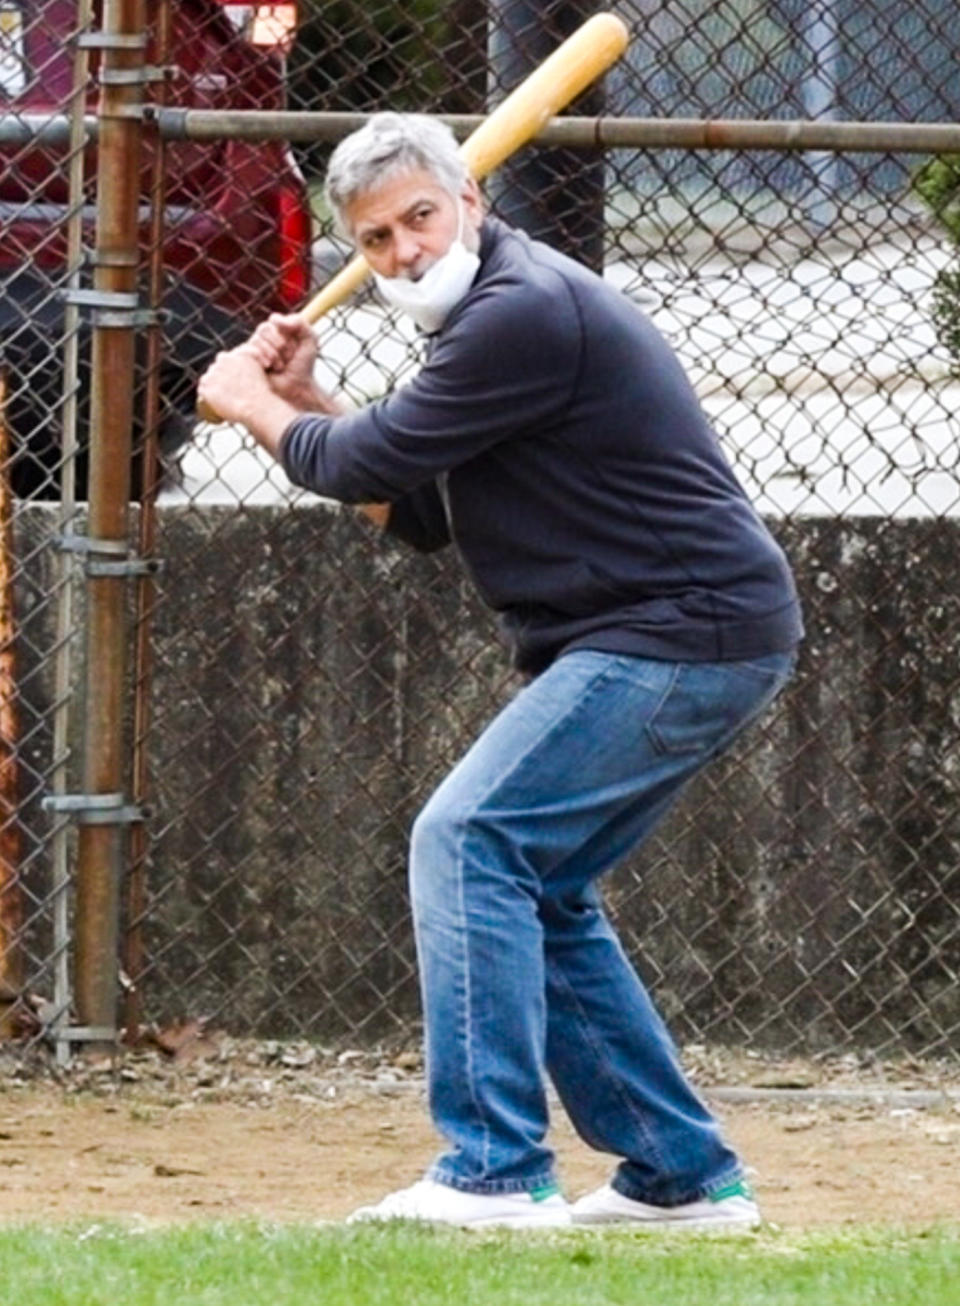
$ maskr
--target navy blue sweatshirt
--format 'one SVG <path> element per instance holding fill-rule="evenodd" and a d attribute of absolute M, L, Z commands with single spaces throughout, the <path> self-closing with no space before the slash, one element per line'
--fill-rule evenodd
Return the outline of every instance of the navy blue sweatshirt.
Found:
<path fill-rule="evenodd" d="M 566 650 L 584 648 L 678 660 L 729 660 L 792 649 L 803 633 L 796 589 L 785 557 L 741 489 L 673 351 L 635 304 L 579 264 L 493 219 L 485 220 L 481 235 L 481 267 L 472 287 L 433 340 L 427 361 L 414 379 L 360 411 L 339 417 L 303 416 L 290 423 L 281 442 L 280 458 L 292 482 L 345 502 L 390 502 L 389 530 L 423 551 L 454 541 L 483 599 L 498 612 L 519 668 L 535 674 Z"/>

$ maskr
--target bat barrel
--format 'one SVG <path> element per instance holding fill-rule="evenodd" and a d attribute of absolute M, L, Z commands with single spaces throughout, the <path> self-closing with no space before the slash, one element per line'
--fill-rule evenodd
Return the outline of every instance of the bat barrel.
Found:
<path fill-rule="evenodd" d="M 474 177 L 480 180 L 536 134 L 553 115 L 570 103 L 610 67 L 625 50 L 629 40 L 628 30 L 622 20 L 612 13 L 598 13 L 582 25 L 501 102 L 462 145 L 460 153 Z"/>

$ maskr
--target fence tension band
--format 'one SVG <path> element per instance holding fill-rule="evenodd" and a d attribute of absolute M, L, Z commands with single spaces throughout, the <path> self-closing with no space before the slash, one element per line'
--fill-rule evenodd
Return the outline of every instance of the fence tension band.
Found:
<path fill-rule="evenodd" d="M 104 310 L 94 311 L 91 315 L 92 326 L 106 328 L 127 328 L 150 327 L 164 324 L 170 319 L 167 311 L 145 309 L 130 310 Z"/>
<path fill-rule="evenodd" d="M 83 252 L 82 258 L 84 266 L 90 267 L 133 268 L 138 268 L 141 262 L 139 255 L 121 251 L 98 251 L 92 248 L 86 248 Z"/>
<path fill-rule="evenodd" d="M 146 559 L 134 557 L 119 561 L 99 561 L 90 558 L 85 565 L 85 575 L 95 578 L 124 578 L 142 576 L 155 576 L 162 570 L 163 561 L 159 559 Z"/>
<path fill-rule="evenodd" d="M 180 75 L 180 68 L 176 65 L 163 66 L 147 65 L 142 67 L 126 69 L 116 68 L 102 68 L 98 77 L 101 85 L 124 86 L 134 86 L 172 80 Z"/>
<path fill-rule="evenodd" d="M 145 107 L 141 104 L 112 105 L 108 111 L 99 110 L 97 117 L 97 122 L 111 120 L 143 122 L 147 119 L 143 111 Z"/>
<path fill-rule="evenodd" d="M 136 309 L 139 305 L 139 295 L 133 291 L 110 291 L 91 289 L 68 288 L 60 291 L 60 297 L 68 304 L 83 308 L 106 308 L 119 311 Z"/>
<path fill-rule="evenodd" d="M 118 1043 L 118 1031 L 114 1028 L 106 1026 L 71 1026 L 54 1031 L 54 1038 L 58 1043 L 89 1042 L 95 1042 Z"/>
<path fill-rule="evenodd" d="M 105 50 L 138 50 L 147 48 L 148 41 L 146 33 L 116 33 L 99 30 L 80 32 L 75 38 L 75 44 L 81 48 Z"/>
<path fill-rule="evenodd" d="M 146 807 L 128 803 L 123 793 L 101 794 L 66 794 L 46 795 L 41 802 L 42 808 L 47 811 L 66 815 L 81 825 L 104 825 L 140 823 L 148 819 L 150 813 Z"/>
<path fill-rule="evenodd" d="M 163 569 L 163 559 L 143 558 L 132 554 L 127 543 L 121 540 L 98 539 L 90 536 L 64 534 L 54 539 L 54 546 L 60 551 L 80 554 L 85 557 L 84 569 L 86 575 L 94 578 L 113 577 L 131 577 L 157 574 Z"/>
<path fill-rule="evenodd" d="M 128 544 L 122 540 L 98 538 L 90 536 L 73 534 L 64 534 L 57 537 L 53 542 L 57 549 L 64 552 L 74 552 L 82 554 L 96 554 L 114 557 L 128 557 L 129 548 Z"/>
<path fill-rule="evenodd" d="M 133 292 L 70 288 L 60 292 L 60 297 L 68 304 L 90 310 L 90 319 L 93 327 L 126 328 L 163 324 L 168 318 L 168 312 L 161 310 L 141 308 L 138 294 Z"/>

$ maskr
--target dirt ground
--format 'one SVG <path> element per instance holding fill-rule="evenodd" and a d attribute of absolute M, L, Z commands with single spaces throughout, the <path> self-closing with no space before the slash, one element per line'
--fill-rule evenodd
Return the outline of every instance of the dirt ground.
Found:
<path fill-rule="evenodd" d="M 155 1221 L 252 1217 L 278 1221 L 339 1220 L 356 1206 L 417 1178 L 440 1145 L 426 1118 L 418 1057 L 406 1052 L 386 1062 L 349 1052 L 322 1067 L 309 1047 L 205 1047 L 202 1055 L 173 1060 L 144 1054 L 59 1072 L 0 1063 L 0 1220 L 122 1218 Z M 882 1073 L 850 1061 L 832 1066 L 720 1059 L 694 1048 L 692 1071 L 748 1164 L 767 1220 L 786 1229 L 866 1222 L 925 1223 L 960 1220 L 960 1187 L 956 1180 L 960 1125 L 960 1086 L 956 1074 L 912 1066 Z M 557 1107 L 552 1135 L 567 1193 L 576 1197 L 608 1176 L 611 1161 L 582 1145 Z M 733 1084 L 735 1093 L 781 1091 L 777 1101 L 738 1102 L 710 1085 Z"/>

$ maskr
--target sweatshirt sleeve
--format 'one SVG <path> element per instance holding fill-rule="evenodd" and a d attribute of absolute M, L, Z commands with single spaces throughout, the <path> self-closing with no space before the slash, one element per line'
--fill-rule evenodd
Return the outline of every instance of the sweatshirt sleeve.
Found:
<path fill-rule="evenodd" d="M 501 441 L 547 428 L 564 413 L 577 383 L 582 347 L 579 317 L 569 288 L 558 278 L 554 287 L 515 281 L 480 285 L 467 297 L 437 338 L 431 356 L 415 378 L 391 394 L 354 413 L 336 417 L 306 416 L 295 419 L 284 433 L 279 454 L 285 470 L 293 483 L 344 502 L 393 502 Z"/>
<path fill-rule="evenodd" d="M 421 552 L 432 552 L 450 543 L 451 539 L 446 512 L 440 492 L 435 482 L 430 482 L 404 495 L 392 504 L 386 528 L 387 533 L 397 537 Z"/>

